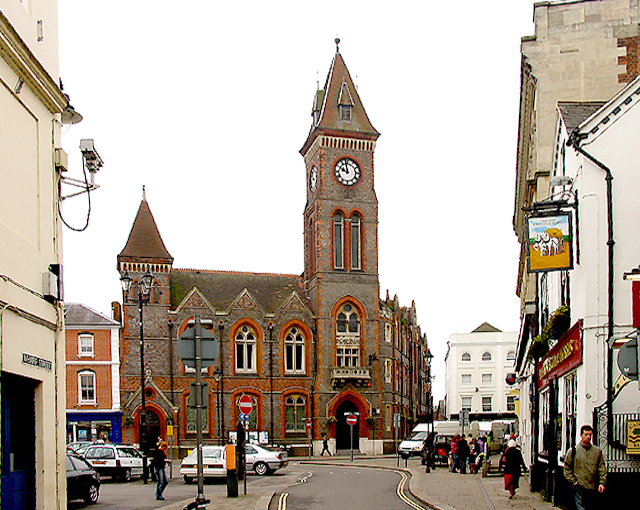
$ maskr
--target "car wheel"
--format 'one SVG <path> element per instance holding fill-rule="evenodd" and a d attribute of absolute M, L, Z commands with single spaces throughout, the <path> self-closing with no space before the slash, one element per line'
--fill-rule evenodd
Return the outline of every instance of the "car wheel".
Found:
<path fill-rule="evenodd" d="M 88 491 L 84 498 L 85 503 L 89 504 L 93 504 L 97 503 L 99 496 L 99 488 L 97 484 L 93 484 L 89 486 Z"/>
<path fill-rule="evenodd" d="M 127 468 L 128 469 L 124 469 L 121 473 L 121 477 L 122 481 L 126 482 L 130 482 L 131 480 L 131 469 Z"/>
<path fill-rule="evenodd" d="M 192 477 L 190 477 L 185 475 L 184 474 L 183 479 L 186 484 L 191 484 L 193 481 Z"/>
<path fill-rule="evenodd" d="M 266 463 L 262 462 L 257 462 L 254 466 L 254 470 L 257 475 L 263 476 L 269 473 L 269 469 Z"/>

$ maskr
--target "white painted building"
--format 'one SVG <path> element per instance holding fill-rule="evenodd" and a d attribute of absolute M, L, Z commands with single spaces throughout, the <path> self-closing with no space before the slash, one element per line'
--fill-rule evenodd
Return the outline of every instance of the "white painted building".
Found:
<path fill-rule="evenodd" d="M 61 223 L 58 215 L 60 175 L 54 162 L 55 148 L 60 146 L 60 115 L 68 103 L 58 85 L 57 1 L 53 0 L 0 0 L 0 256 L 0 362 L 1 410 L 0 445 L 2 449 L 1 480 L 1 506 L 3 510 L 34 508 L 41 510 L 66 508 L 64 311 L 59 296 L 62 261 Z"/>
<path fill-rule="evenodd" d="M 458 419 L 459 412 L 464 409 L 469 411 L 471 421 L 489 421 L 497 419 L 515 418 L 517 395 L 505 381 L 507 375 L 514 372 L 515 354 L 518 332 L 503 332 L 489 324 L 485 323 L 470 333 L 452 334 L 448 343 L 448 349 L 445 359 L 446 368 L 445 383 L 445 405 L 447 419 Z"/>
<path fill-rule="evenodd" d="M 521 429 L 528 434 L 525 451 L 531 461 L 561 465 L 565 452 L 577 442 L 581 424 L 595 424 L 595 442 L 603 449 L 610 474 L 638 473 L 637 457 L 627 455 L 627 449 L 632 442 L 626 431 L 628 422 L 640 419 L 637 351 L 631 348 L 638 331 L 632 324 L 640 325 L 640 317 L 633 317 L 633 295 L 638 301 L 638 289 L 632 294 L 632 283 L 623 277 L 640 265 L 640 241 L 636 223 L 640 215 L 638 162 L 640 158 L 640 146 L 637 142 L 640 131 L 640 77 L 636 79 L 606 103 L 558 103 L 558 120 L 551 183 L 560 185 L 551 187 L 550 196 L 541 206 L 560 205 L 556 210 L 569 211 L 573 220 L 572 229 L 573 270 L 537 273 L 540 296 L 537 307 L 548 316 L 563 305 L 569 308 L 569 331 L 551 344 L 552 350 L 542 358 L 534 373 L 530 363 L 521 374 L 527 377 L 522 386 L 523 393 L 534 392 L 535 377 L 540 394 L 537 430 L 528 423 L 521 423 Z M 635 365 L 623 363 L 627 352 L 635 358 Z M 611 388 L 611 421 L 608 420 L 608 388 Z"/>

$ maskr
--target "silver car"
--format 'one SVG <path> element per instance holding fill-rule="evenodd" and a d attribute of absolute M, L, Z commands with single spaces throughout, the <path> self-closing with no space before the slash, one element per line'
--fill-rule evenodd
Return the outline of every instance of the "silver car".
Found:
<path fill-rule="evenodd" d="M 247 471 L 252 470 L 259 475 L 263 475 L 272 474 L 279 469 L 288 466 L 288 456 L 286 452 L 278 449 L 272 449 L 253 444 L 246 444 L 246 457 Z"/>

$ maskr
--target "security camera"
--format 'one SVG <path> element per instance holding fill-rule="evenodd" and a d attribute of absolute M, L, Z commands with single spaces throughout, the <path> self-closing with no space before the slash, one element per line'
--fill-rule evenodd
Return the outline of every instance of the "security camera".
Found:
<path fill-rule="evenodd" d="M 103 161 L 95 148 L 93 139 L 80 139 L 80 149 L 84 159 L 86 167 L 90 172 L 94 173 L 98 171 L 103 165 Z"/>

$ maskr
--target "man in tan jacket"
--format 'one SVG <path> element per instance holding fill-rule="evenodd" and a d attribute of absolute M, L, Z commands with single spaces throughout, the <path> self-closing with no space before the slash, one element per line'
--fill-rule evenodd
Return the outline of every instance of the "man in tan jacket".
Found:
<path fill-rule="evenodd" d="M 568 451 L 564 463 L 564 476 L 572 485 L 573 499 L 576 510 L 586 510 L 598 508 L 597 493 L 603 493 L 606 485 L 606 468 L 601 449 L 591 443 L 593 428 L 589 425 L 583 425 L 580 430 L 581 440 L 576 446 Z"/>

